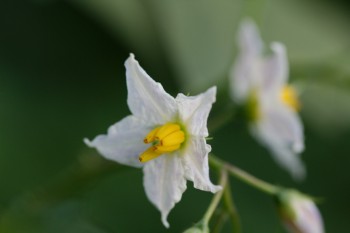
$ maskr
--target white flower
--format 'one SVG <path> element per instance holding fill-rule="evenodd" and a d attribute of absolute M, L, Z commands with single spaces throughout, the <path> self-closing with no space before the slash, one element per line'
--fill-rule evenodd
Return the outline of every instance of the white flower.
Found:
<path fill-rule="evenodd" d="M 222 188 L 212 184 L 209 177 L 208 154 L 211 149 L 204 139 L 208 136 L 207 119 L 212 106 L 215 101 L 216 87 L 212 87 L 204 93 L 196 96 L 187 96 L 180 94 L 175 98 L 166 93 L 161 84 L 150 78 L 131 54 L 125 63 L 126 69 L 128 96 L 127 103 L 132 114 L 126 117 L 109 128 L 107 135 L 100 135 L 91 141 L 85 139 L 86 144 L 97 149 L 104 157 L 126 165 L 137 167 L 143 167 L 144 175 L 144 187 L 148 198 L 161 212 L 163 224 L 168 228 L 167 216 L 176 203 L 180 201 L 182 194 L 186 189 L 186 179 L 192 181 L 195 188 L 215 193 Z"/>
<path fill-rule="evenodd" d="M 288 63 L 286 54 L 286 50 L 283 44 L 276 42 L 272 43 L 270 47 L 272 52 L 270 55 L 264 55 L 264 47 L 258 31 L 254 23 L 250 21 L 244 21 L 240 27 L 238 41 L 240 52 L 230 74 L 231 88 L 231 95 L 234 101 L 240 104 L 246 104 L 251 122 L 250 127 L 252 133 L 259 142 L 268 148 L 278 164 L 287 170 L 296 179 L 300 179 L 304 178 L 306 172 L 303 164 L 300 159 L 300 154 L 304 149 L 304 143 L 303 126 L 297 113 L 300 108 L 296 92 L 293 87 L 287 84 L 288 76 Z"/>
<path fill-rule="evenodd" d="M 278 195 L 277 199 L 278 205 L 278 209 L 284 224 L 288 231 L 292 233 L 324 233 L 324 229 L 323 222 L 321 215 L 318 209 L 312 200 L 308 197 L 296 191 L 292 190 L 287 190 Z"/>

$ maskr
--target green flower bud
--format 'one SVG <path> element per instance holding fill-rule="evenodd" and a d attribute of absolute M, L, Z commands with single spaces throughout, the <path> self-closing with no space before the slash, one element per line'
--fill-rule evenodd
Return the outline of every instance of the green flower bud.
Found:
<path fill-rule="evenodd" d="M 184 233 L 204 233 L 201 229 L 194 227 L 195 228 L 190 228 L 185 231 Z M 205 233 L 207 233 L 206 231 Z"/>
<path fill-rule="evenodd" d="M 201 222 L 198 223 L 192 227 L 183 232 L 184 233 L 208 233 L 210 232 L 208 226 L 205 225 Z"/>

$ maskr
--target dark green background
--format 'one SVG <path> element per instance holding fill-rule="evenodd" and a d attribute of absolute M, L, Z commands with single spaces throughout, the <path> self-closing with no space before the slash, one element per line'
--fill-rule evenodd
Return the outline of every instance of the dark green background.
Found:
<path fill-rule="evenodd" d="M 211 133 L 214 138 L 210 143 L 216 155 L 271 183 L 297 188 L 312 195 L 323 198 L 320 207 L 328 233 L 346 233 L 349 227 L 350 191 L 349 187 L 350 137 L 350 55 L 349 6 L 343 1 L 309 1 L 273 0 L 257 1 L 217 0 L 77 0 L 73 1 L 37 0 L 26 1 L 0 0 L 0 223 L 0 233 L 46 233 L 181 232 L 202 217 L 213 195 L 193 189 L 190 181 L 181 201 L 168 216 L 171 228 L 167 231 L 160 222 L 160 214 L 146 198 L 142 184 L 142 170 L 123 167 L 106 161 L 84 145 L 82 139 L 106 132 L 107 127 L 129 114 L 126 102 L 125 70 L 123 64 L 129 53 L 133 52 L 145 70 L 173 96 L 178 92 L 196 94 L 217 83 L 219 87 L 219 95 L 212 114 L 212 118 L 220 115 L 222 109 L 229 103 L 226 86 L 227 73 L 236 55 L 235 38 L 239 20 L 248 15 L 256 20 L 266 41 L 280 41 L 286 44 L 289 53 L 292 81 L 303 90 L 301 99 L 303 106 L 301 114 L 305 123 L 306 147 L 303 158 L 308 169 L 308 178 L 302 183 L 296 183 L 274 163 L 268 153 L 250 137 L 243 119 L 239 114 L 223 128 Z M 232 178 L 232 191 L 240 213 L 244 232 L 250 233 L 261 232 L 266 233 L 283 232 L 271 198 Z M 211 171 L 214 181 L 216 171 Z M 227 226 L 223 232 L 230 232 Z"/>

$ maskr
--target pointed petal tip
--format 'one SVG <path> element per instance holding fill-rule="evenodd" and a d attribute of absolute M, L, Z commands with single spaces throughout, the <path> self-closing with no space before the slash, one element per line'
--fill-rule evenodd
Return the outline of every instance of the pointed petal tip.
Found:
<path fill-rule="evenodd" d="M 203 93 L 206 97 L 207 95 L 207 100 L 211 102 L 211 103 L 215 103 L 216 102 L 216 98 L 217 88 L 216 86 L 212 86 Z"/>
<path fill-rule="evenodd" d="M 253 19 L 249 17 L 245 17 L 242 21 L 241 23 L 241 27 L 255 27 L 256 29 L 256 25 Z"/>
<path fill-rule="evenodd" d="M 303 182 L 306 178 L 306 169 L 303 165 L 302 167 L 298 167 L 300 168 L 292 173 L 292 178 L 297 182 Z"/>
<path fill-rule="evenodd" d="M 222 186 L 218 185 L 214 187 L 216 188 L 215 189 L 216 191 L 214 192 L 217 192 L 222 190 L 224 188 Z"/>
<path fill-rule="evenodd" d="M 250 35 L 255 35 L 253 36 L 259 35 L 259 30 L 254 20 L 253 19 L 248 17 L 243 19 L 239 26 L 240 33 L 246 34 L 244 33 L 246 33 Z"/>
<path fill-rule="evenodd" d="M 196 182 L 192 183 L 194 184 L 194 188 L 204 191 L 211 192 L 211 193 L 215 193 L 222 190 L 222 186 L 210 184 L 201 184 Z"/>
<path fill-rule="evenodd" d="M 293 151 L 298 154 L 302 153 L 304 150 L 304 144 L 301 142 L 297 142 L 293 144 L 292 147 Z"/>
<path fill-rule="evenodd" d="M 283 43 L 274 41 L 274 43 L 273 41 L 270 45 L 271 50 L 276 53 L 279 53 L 284 54 L 286 52 L 286 48 L 284 44 Z"/>
<path fill-rule="evenodd" d="M 207 90 L 214 93 L 215 95 L 217 91 L 217 85 L 216 87 L 215 85 L 211 87 Z"/>
<path fill-rule="evenodd" d="M 91 142 L 88 138 L 84 138 L 83 141 L 86 145 L 90 147 L 94 147 L 93 142 L 92 144 L 92 140 Z"/>
<path fill-rule="evenodd" d="M 124 65 L 128 70 L 128 68 L 131 64 L 132 63 L 137 63 L 137 59 L 136 61 L 135 57 L 133 53 L 130 53 L 128 58 L 126 60 L 124 64 Z"/>
<path fill-rule="evenodd" d="M 216 86 L 214 86 L 210 87 L 207 91 L 207 93 L 213 96 L 215 102 L 216 98 L 217 88 Z"/>
<path fill-rule="evenodd" d="M 161 220 L 163 224 L 166 228 L 169 228 L 170 226 L 167 220 L 167 214 L 162 214 Z"/>
<path fill-rule="evenodd" d="M 210 191 L 213 193 L 216 193 L 222 190 L 223 189 L 222 186 L 216 185 L 214 185 L 212 186 Z"/>

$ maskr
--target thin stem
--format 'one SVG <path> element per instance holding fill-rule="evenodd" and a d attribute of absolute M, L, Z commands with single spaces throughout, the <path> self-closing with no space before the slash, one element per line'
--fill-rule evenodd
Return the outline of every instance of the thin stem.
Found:
<path fill-rule="evenodd" d="M 232 196 L 229 182 L 227 182 L 227 184 L 224 190 L 224 192 L 223 197 L 225 206 L 230 217 L 232 224 L 232 232 L 237 233 L 241 233 L 241 227 L 240 220 L 236 207 L 234 203 L 233 196 Z"/>
<path fill-rule="evenodd" d="M 220 202 L 222 196 L 224 191 L 224 188 L 227 184 L 227 178 L 228 180 L 227 172 L 226 170 L 222 170 L 221 173 L 219 185 L 223 187 L 223 189 L 216 193 L 213 198 L 202 220 L 204 225 L 206 226 L 209 224 L 209 220 L 210 220 L 215 210 Z"/>
<path fill-rule="evenodd" d="M 215 222 L 212 227 L 211 231 L 209 232 L 214 233 L 220 233 L 222 229 L 223 225 L 224 225 L 228 218 L 228 212 L 227 214 L 226 210 L 221 209 L 219 212 Z"/>
<path fill-rule="evenodd" d="M 276 186 L 257 178 L 241 169 L 218 158 L 213 155 L 210 155 L 209 159 L 210 163 L 212 166 L 220 169 L 224 168 L 224 170 L 226 170 L 232 175 L 251 186 L 271 195 L 275 195 L 280 189 L 280 188 Z"/>

